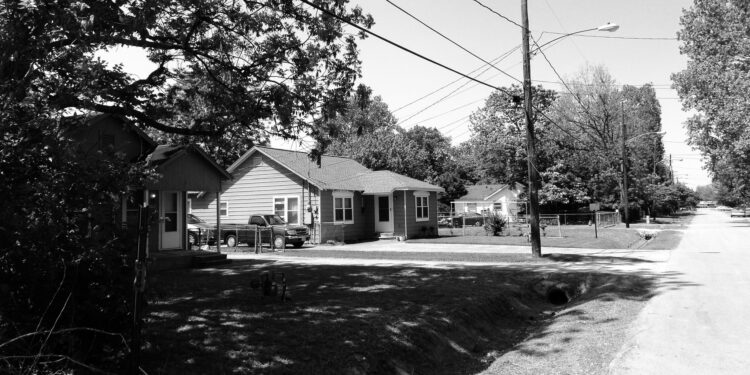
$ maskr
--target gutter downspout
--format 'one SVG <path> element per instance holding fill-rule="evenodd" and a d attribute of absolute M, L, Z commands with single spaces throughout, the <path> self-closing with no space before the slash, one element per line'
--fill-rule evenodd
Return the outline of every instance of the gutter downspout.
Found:
<path fill-rule="evenodd" d="M 407 204 L 406 191 L 408 190 L 402 190 L 404 195 L 404 240 L 408 239 L 408 235 L 407 216 Z"/>

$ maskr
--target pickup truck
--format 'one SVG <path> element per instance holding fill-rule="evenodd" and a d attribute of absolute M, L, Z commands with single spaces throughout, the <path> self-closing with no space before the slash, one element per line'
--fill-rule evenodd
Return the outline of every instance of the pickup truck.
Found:
<path fill-rule="evenodd" d="M 272 239 L 275 248 L 282 249 L 288 244 L 292 244 L 296 248 L 300 248 L 305 241 L 309 241 L 310 238 L 307 226 L 295 225 L 289 225 L 279 216 L 275 214 L 253 214 L 249 216 L 248 224 L 222 224 L 221 229 L 221 237 L 225 244 L 230 247 L 235 247 L 239 243 L 246 243 L 250 245 L 255 245 L 255 236 L 256 228 L 260 229 L 262 243 L 270 243 Z"/>

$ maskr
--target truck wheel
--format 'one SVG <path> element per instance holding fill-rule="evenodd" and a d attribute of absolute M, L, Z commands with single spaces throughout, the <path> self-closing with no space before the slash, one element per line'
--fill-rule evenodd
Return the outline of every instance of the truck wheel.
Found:
<path fill-rule="evenodd" d="M 286 241 L 284 236 L 280 235 L 276 235 L 275 237 L 274 235 L 274 248 L 279 249 L 284 249 L 286 244 Z"/>
<path fill-rule="evenodd" d="M 225 237 L 225 242 L 228 247 L 236 247 L 237 245 L 237 238 L 234 234 L 230 234 Z"/>

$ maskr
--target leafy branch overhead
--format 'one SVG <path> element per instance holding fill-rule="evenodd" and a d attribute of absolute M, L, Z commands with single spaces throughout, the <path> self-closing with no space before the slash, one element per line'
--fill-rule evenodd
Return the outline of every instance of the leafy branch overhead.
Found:
<path fill-rule="evenodd" d="M 293 138 L 301 131 L 316 135 L 317 124 L 337 116 L 360 70 L 356 40 L 360 36 L 347 31 L 339 20 L 319 14 L 317 10 L 290 0 L 260 1 L 171 1 L 161 0 L 104 2 L 83 0 L 70 3 L 20 2 L 4 6 L 0 58 L 0 83 L 4 99 L 27 100 L 48 95 L 52 109 L 59 111 L 96 111 L 124 115 L 147 127 L 172 134 L 211 136 L 251 129 L 257 140 L 272 135 Z M 144 78 L 125 73 L 122 66 L 111 66 L 99 56 L 123 48 L 144 49 L 154 69 Z M 348 9 L 346 1 L 316 1 L 319 5 L 355 23 L 369 28 L 374 21 L 358 7 Z"/>

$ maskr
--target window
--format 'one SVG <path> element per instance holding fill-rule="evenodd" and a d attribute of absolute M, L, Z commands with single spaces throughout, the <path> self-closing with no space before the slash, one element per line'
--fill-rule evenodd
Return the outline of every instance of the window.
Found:
<path fill-rule="evenodd" d="M 428 205 L 429 197 L 429 193 L 415 192 L 416 221 L 429 221 L 429 203 Z"/>
<path fill-rule="evenodd" d="M 468 203 L 466 207 L 466 211 L 464 212 L 477 212 L 477 204 L 475 203 Z"/>
<path fill-rule="evenodd" d="M 334 193 L 334 223 L 340 224 L 345 223 L 353 223 L 353 193 Z"/>
<path fill-rule="evenodd" d="M 249 222 L 249 224 L 253 225 L 264 226 L 262 227 L 266 226 L 266 224 L 264 220 L 261 216 L 252 216 Z"/>
<path fill-rule="evenodd" d="M 275 214 L 284 219 L 287 223 L 292 224 L 299 224 L 300 208 L 299 200 L 300 200 L 298 196 L 292 196 L 288 197 L 274 197 L 273 199 L 274 205 L 273 209 Z"/>
<path fill-rule="evenodd" d="M 502 202 L 497 202 L 493 203 L 493 210 L 496 211 L 502 211 Z"/>
<path fill-rule="evenodd" d="M 178 199 L 179 193 L 173 192 L 165 193 L 164 194 L 163 210 L 164 212 L 164 232 L 178 232 Z"/>
<path fill-rule="evenodd" d="M 130 229 L 134 229 L 138 227 L 140 216 L 140 211 L 143 201 L 143 191 L 135 191 L 130 194 L 126 195 L 124 199 L 124 206 L 123 225 Z"/>
<path fill-rule="evenodd" d="M 228 217 L 229 215 L 229 203 L 228 201 L 224 201 L 219 203 L 219 215 L 222 217 Z"/>

